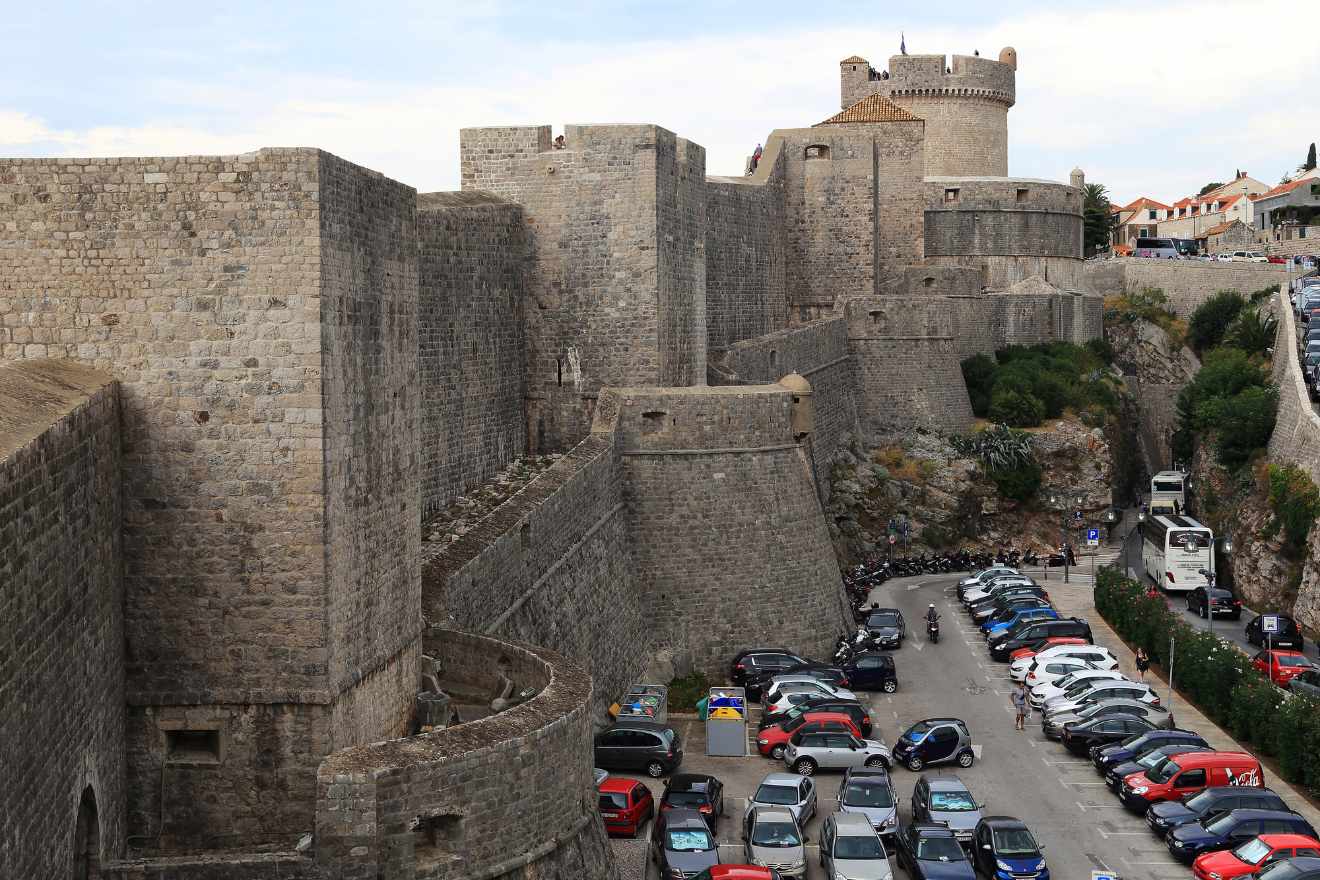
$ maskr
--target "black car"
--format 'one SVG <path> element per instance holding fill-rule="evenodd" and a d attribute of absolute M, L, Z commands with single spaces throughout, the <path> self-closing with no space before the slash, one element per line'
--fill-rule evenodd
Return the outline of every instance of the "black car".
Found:
<path fill-rule="evenodd" d="M 1206 741 L 1199 735 L 1192 731 L 1177 729 L 1168 730 L 1156 729 L 1133 737 L 1116 744 L 1093 750 L 1091 756 L 1097 771 L 1103 776 L 1110 767 L 1136 759 L 1148 751 L 1168 745 L 1192 745 L 1208 747 Z"/>
<path fill-rule="evenodd" d="M 708 774 L 683 773 L 673 775 L 664 782 L 664 791 L 659 804 L 661 814 L 669 810 L 679 808 L 695 810 L 704 817 L 712 831 L 716 830 L 719 820 L 723 814 L 724 804 L 723 787 L 719 779 Z"/>
<path fill-rule="evenodd" d="M 1038 643 L 1047 638 L 1060 637 L 1083 638 L 1088 644 L 1093 641 L 1091 629 L 1084 619 L 1074 617 L 1050 620 L 1042 620 L 1029 622 L 1011 632 L 998 634 L 989 641 L 990 656 L 997 661 L 1007 661 L 1012 652 L 1029 645 Z"/>
<path fill-rule="evenodd" d="M 1105 771 L 1105 782 L 1110 789 L 1117 793 L 1126 777 L 1136 773 L 1143 773 L 1147 770 L 1152 769 L 1165 759 L 1172 756 L 1189 752 L 1210 751 L 1210 747 L 1206 745 L 1180 744 L 1169 744 L 1148 751 L 1130 761 L 1112 765 Z"/>
<path fill-rule="evenodd" d="M 1133 735 L 1152 730 L 1155 725 L 1144 718 L 1121 714 L 1103 715 L 1081 722 L 1065 723 L 1062 733 L 1062 742 L 1069 751 L 1078 755 L 1086 755 L 1091 747 L 1096 745 L 1116 743 Z"/>
<path fill-rule="evenodd" d="M 965 768 L 973 765 L 975 757 L 968 728 L 965 722 L 956 718 L 933 718 L 920 721 L 912 725 L 898 739 L 891 751 L 895 763 L 903 763 L 914 772 L 920 772 L 926 765 L 954 762 Z"/>
<path fill-rule="evenodd" d="M 1269 865 L 1255 875 L 1255 880 L 1320 880 L 1320 858 L 1307 857 L 1282 860 Z"/>
<path fill-rule="evenodd" d="M 778 648 L 752 648 L 738 653 L 731 662 L 730 679 L 735 686 L 744 686 L 749 678 L 768 672 L 782 672 L 793 666 L 808 664 L 809 661 L 786 649 Z"/>
<path fill-rule="evenodd" d="M 978 614 L 974 616 L 975 622 L 987 629 L 997 624 L 1008 622 L 1014 618 L 1019 612 L 1039 608 L 1048 610 L 1052 607 L 1045 600 L 1035 597 L 1029 597 L 1022 599 L 1016 599 L 996 608 L 989 614 Z"/>
<path fill-rule="evenodd" d="M 625 720 L 614 723 L 596 735 L 594 743 L 594 766 L 607 770 L 625 770 L 642 771 L 654 778 L 658 778 L 680 767 L 683 757 L 681 741 L 676 730 L 664 724 L 640 720 Z"/>
<path fill-rule="evenodd" d="M 1297 623 L 1287 615 L 1270 613 L 1257 616 L 1246 624 L 1245 633 L 1248 642 L 1255 646 L 1302 651 L 1304 642 L 1303 637 Z M 1264 632 L 1263 621 L 1268 618 L 1277 618 L 1276 630 L 1270 633 Z"/>
<path fill-rule="evenodd" d="M 873 723 L 868 709 L 856 701 L 840 699 L 823 695 L 811 695 L 807 700 L 782 713 L 767 714 L 762 716 L 758 729 L 763 729 L 778 724 L 787 722 L 807 712 L 838 712 L 848 714 L 865 737 L 869 736 L 872 730 Z"/>
<path fill-rule="evenodd" d="M 903 616 L 900 610 L 895 608 L 873 608 L 868 611 L 863 625 L 870 633 L 874 635 L 882 648 L 899 648 L 906 635 L 906 628 Z"/>
<path fill-rule="evenodd" d="M 968 614 L 974 614 L 992 605 L 1001 604 L 1016 599 L 1035 597 L 1042 599 L 1048 599 L 1048 595 L 1044 589 L 1038 586 L 1029 584 L 1022 584 L 1006 587 L 988 595 L 975 600 L 965 606 Z"/>
<path fill-rule="evenodd" d="M 899 866 L 914 880 L 975 880 L 975 871 L 965 852 L 952 831 L 946 825 L 911 823 L 900 830 L 896 838 L 895 850 Z"/>
<path fill-rule="evenodd" d="M 848 683 L 846 686 L 853 691 L 861 690 L 882 691 L 888 693 L 896 692 L 898 685 L 894 659 L 891 655 L 874 652 L 867 652 L 855 656 L 852 660 L 844 663 L 842 669 Z"/>
<path fill-rule="evenodd" d="M 1236 809 L 1228 813 L 1220 813 L 1199 822 L 1188 823 L 1169 831 L 1165 837 L 1166 844 L 1174 858 L 1185 864 L 1189 864 L 1202 853 L 1232 848 L 1263 834 L 1298 834 L 1313 838 L 1317 833 L 1303 817 L 1290 811 L 1247 809 Z"/>
<path fill-rule="evenodd" d="M 1189 593 L 1186 602 L 1188 611 L 1197 614 L 1204 619 L 1212 615 L 1216 617 L 1224 617 L 1234 620 L 1240 620 L 1242 612 L 1241 602 L 1234 597 L 1231 591 L 1223 588 L 1200 586 Z"/>
<path fill-rule="evenodd" d="M 1220 813 L 1249 808 L 1286 811 L 1288 807 L 1280 796 L 1268 788 L 1249 786 L 1216 786 L 1206 788 L 1181 800 L 1152 804 L 1146 813 L 1146 821 L 1151 830 L 1162 837 L 1171 829 Z"/>
<path fill-rule="evenodd" d="M 977 870 L 989 878 L 1016 877 L 1039 877 L 1043 880 L 1049 876 L 1045 860 L 1038 844 L 1028 828 L 1021 820 L 1006 816 L 984 817 L 978 824 L 973 837 L 972 856 Z M 1006 870 L 999 867 L 1000 862 L 1006 866 Z"/>
<path fill-rule="evenodd" d="M 840 667 L 818 663 L 802 663 L 780 670 L 766 669 L 747 676 L 744 683 L 747 698 L 754 701 L 760 701 L 762 693 L 767 689 L 772 679 L 781 675 L 800 675 L 812 677 L 836 686 L 848 688 L 849 686 L 846 675 Z"/>

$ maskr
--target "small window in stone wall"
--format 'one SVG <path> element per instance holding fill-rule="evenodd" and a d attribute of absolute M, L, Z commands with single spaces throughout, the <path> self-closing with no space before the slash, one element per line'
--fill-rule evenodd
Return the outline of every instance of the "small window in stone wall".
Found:
<path fill-rule="evenodd" d="M 769 364 L 771 367 L 775 367 L 777 363 L 777 351 L 772 349 L 769 353 Z"/>
<path fill-rule="evenodd" d="M 1023 203 L 1027 201 L 1029 196 L 1029 188 L 1018 188 L 1016 191 L 1016 201 L 1019 203 Z"/>
<path fill-rule="evenodd" d="M 651 411 L 642 413 L 642 435 L 653 434 L 663 430 L 665 420 L 667 413 L 663 411 Z"/>
<path fill-rule="evenodd" d="M 530 526 L 529 522 L 524 522 L 519 525 L 520 548 L 525 551 L 529 548 L 531 543 Z"/>
<path fill-rule="evenodd" d="M 556 358 L 557 385 L 562 387 L 563 383 L 563 364 L 562 359 Z"/>
<path fill-rule="evenodd" d="M 960 191 L 959 188 L 952 187 L 950 188 L 946 188 L 944 192 L 944 200 L 947 202 L 954 202 L 958 200 Z"/>
<path fill-rule="evenodd" d="M 810 145 L 805 148 L 805 158 L 809 160 L 812 159 L 828 159 L 830 156 L 830 148 L 826 145 L 817 144 L 819 145 Z"/>
<path fill-rule="evenodd" d="M 432 864 L 457 858 L 462 852 L 464 836 L 464 817 L 459 814 L 441 814 L 433 816 L 419 816 L 414 819 L 412 825 L 414 845 L 414 860 L 418 865 Z"/>
<path fill-rule="evenodd" d="M 166 730 L 166 761 L 171 764 L 218 764 L 221 758 L 221 738 L 219 729 L 206 730 Z"/>

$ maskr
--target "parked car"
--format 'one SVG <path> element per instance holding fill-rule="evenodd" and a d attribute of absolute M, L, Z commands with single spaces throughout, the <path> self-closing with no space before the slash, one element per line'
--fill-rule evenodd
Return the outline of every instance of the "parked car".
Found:
<path fill-rule="evenodd" d="M 904 619 L 900 610 L 895 608 L 874 608 L 867 613 L 864 623 L 865 628 L 876 638 L 882 648 L 899 648 L 907 634 Z"/>
<path fill-rule="evenodd" d="M 837 799 L 839 812 L 854 813 L 865 816 L 877 833 L 884 837 L 890 837 L 896 832 L 898 825 L 898 814 L 895 795 L 888 769 L 881 767 L 848 768 L 841 783 Z"/>
<path fill-rule="evenodd" d="M 808 732 L 795 742 L 790 741 L 783 755 L 785 765 L 801 776 L 812 776 L 818 769 L 841 770 L 859 766 L 882 767 L 888 768 L 892 760 L 889 747 L 878 741 L 862 739 L 851 734 Z"/>
<path fill-rule="evenodd" d="M 983 603 L 1006 591 L 1021 588 L 1033 589 L 1039 587 L 1033 579 L 1027 576 L 1016 574 L 997 576 L 968 589 L 963 592 L 959 599 L 969 611 L 973 606 Z"/>
<path fill-rule="evenodd" d="M 1256 669 L 1269 677 L 1277 685 L 1285 689 L 1294 677 L 1305 671 L 1316 671 L 1316 666 L 1299 651 L 1279 650 L 1267 650 L 1259 652 L 1252 657 L 1252 664 Z"/>
<path fill-rule="evenodd" d="M 637 780 L 620 777 L 610 777 L 598 786 L 598 808 L 607 832 L 611 834 L 620 834 L 635 838 L 641 829 L 655 814 L 654 800 L 648 788 Z"/>
<path fill-rule="evenodd" d="M 875 652 L 867 652 L 856 656 L 850 661 L 843 664 L 842 668 L 848 682 L 848 686 L 853 690 L 880 691 L 887 693 L 897 692 L 898 686 L 895 663 L 892 656 Z"/>
<path fill-rule="evenodd" d="M 1098 773 L 1105 775 L 1110 768 L 1139 758 L 1153 750 L 1168 745 L 1188 745 L 1207 746 L 1206 741 L 1198 734 L 1192 731 L 1177 729 L 1168 730 L 1156 729 L 1113 745 L 1092 751 L 1092 759 Z"/>
<path fill-rule="evenodd" d="M 759 723 L 759 730 L 772 726 L 782 724 L 808 712 L 836 712 L 848 715 L 864 736 L 869 736 L 874 728 L 869 709 L 855 699 L 838 699 L 822 696 L 818 697 L 810 696 L 807 700 L 781 713 L 769 713 L 763 714 Z"/>
<path fill-rule="evenodd" d="M 1047 864 L 1040 847 L 1027 827 L 1021 820 L 1006 816 L 990 816 L 982 819 L 975 830 L 972 855 L 977 870 L 991 880 L 1015 880 L 1026 877 L 1048 880 L 1050 876 Z"/>
<path fill-rule="evenodd" d="M 846 673 L 837 666 L 813 663 L 796 665 L 781 671 L 765 670 L 747 678 L 744 686 L 747 699 L 760 702 L 764 691 L 777 680 L 811 678 L 836 686 L 846 688 L 850 686 Z"/>
<path fill-rule="evenodd" d="M 1041 710 L 1049 700 L 1064 696 L 1075 689 L 1080 683 L 1094 681 L 1130 681 L 1117 669 L 1102 670 L 1098 669 L 1082 669 L 1060 677 L 1052 682 L 1044 682 L 1031 688 L 1028 697 L 1028 701 L 1032 709 Z"/>
<path fill-rule="evenodd" d="M 1124 780 L 1119 792 L 1123 804 L 1131 810 L 1143 813 L 1154 803 L 1181 799 L 1208 787 L 1235 784 L 1241 786 L 1264 786 L 1263 768 L 1258 760 L 1245 752 L 1214 751 L 1191 753 L 1177 756 L 1146 773 L 1133 775 Z"/>
<path fill-rule="evenodd" d="M 1193 874 L 1199 880 L 1237 880 L 1251 876 L 1273 863 L 1298 857 L 1320 859 L 1320 842 L 1304 835 L 1286 834 L 1265 834 L 1241 844 L 1232 850 L 1207 853 L 1197 857 L 1193 864 Z"/>
<path fill-rule="evenodd" d="M 896 839 L 896 853 L 899 864 L 912 880 L 976 880 L 975 869 L 952 831 L 945 826 L 911 823 L 902 829 Z"/>
<path fill-rule="evenodd" d="M 683 758 L 682 743 L 677 731 L 668 725 L 640 720 L 625 720 L 614 723 L 595 736 L 594 744 L 595 766 L 607 770 L 624 770 L 643 771 L 655 779 L 672 772 L 681 765 Z"/>
<path fill-rule="evenodd" d="M 1146 752 L 1132 760 L 1112 765 L 1104 773 L 1106 785 L 1114 792 L 1118 791 L 1124 779 L 1136 773 L 1143 773 L 1156 767 L 1162 762 L 1175 756 L 1189 752 L 1214 751 L 1207 745 L 1198 745 L 1186 743 L 1164 745 Z"/>
<path fill-rule="evenodd" d="M 891 880 L 893 873 L 884 845 L 865 816 L 847 813 L 834 813 L 826 819 L 821 829 L 819 845 L 819 858 L 828 878 L 846 878 L 850 880 Z"/>
<path fill-rule="evenodd" d="M 989 641 L 990 658 L 1001 662 L 1007 660 L 1012 652 L 1023 647 L 1039 643 L 1046 638 L 1057 637 L 1068 637 L 1081 638 L 1090 644 L 1093 640 L 1091 629 L 1084 619 L 1074 617 L 1055 620 L 1036 621 L 1026 625 L 1017 631 L 1001 634 Z"/>
<path fill-rule="evenodd" d="M 1171 714 L 1165 708 L 1137 699 L 1118 698 L 1099 700 L 1085 704 L 1075 712 L 1063 712 L 1043 715 L 1042 731 L 1049 739 L 1060 739 L 1064 725 L 1072 722 L 1076 722 L 1107 715 L 1129 715 L 1144 718 L 1149 721 L 1157 728 L 1169 728 L 1173 726 Z"/>
<path fill-rule="evenodd" d="M 1014 629 L 1029 622 L 1040 620 L 1050 620 L 1059 618 L 1058 611 L 1047 605 L 1039 605 L 1011 609 L 1009 614 L 1002 618 L 992 618 L 981 627 L 987 639 L 1001 632 Z"/>
<path fill-rule="evenodd" d="M 1210 616 L 1219 617 L 1226 617 L 1233 620 L 1240 620 L 1242 612 L 1241 602 L 1233 596 L 1231 591 L 1223 588 L 1200 586 L 1191 591 L 1186 598 L 1187 610 L 1205 619 Z"/>
<path fill-rule="evenodd" d="M 942 824 L 951 829 L 959 843 L 970 846 L 973 834 L 982 817 L 983 804 L 977 802 L 968 788 L 956 775 L 931 776 L 924 773 L 915 784 L 911 800 L 911 810 L 912 822 Z"/>
<path fill-rule="evenodd" d="M 1079 756 L 1086 755 L 1092 746 L 1115 743 L 1130 736 L 1152 730 L 1155 725 L 1144 717 L 1119 713 L 1110 715 L 1103 715 L 1083 721 L 1068 723 L 1063 726 L 1061 738 L 1068 751 Z"/>
<path fill-rule="evenodd" d="M 800 825 L 804 827 L 817 812 L 817 791 L 814 781 L 796 774 L 774 772 L 765 776 L 748 802 L 748 810 L 758 805 L 780 807 L 790 810 Z"/>
<path fill-rule="evenodd" d="M 1320 699 L 1320 670 L 1312 669 L 1303 671 L 1291 678 L 1288 684 L 1288 688 L 1291 692 L 1302 694 Z"/>
<path fill-rule="evenodd" d="M 1018 571 L 1012 567 L 997 565 L 979 571 L 968 577 L 961 579 L 956 588 L 957 598 L 961 602 L 968 591 L 974 588 L 979 588 L 982 584 L 987 584 L 996 577 L 1003 575 L 1017 575 Z"/>
<path fill-rule="evenodd" d="M 760 805 L 748 809 L 744 819 L 743 833 L 745 857 L 749 863 L 773 869 L 783 877 L 804 880 L 806 873 L 805 839 L 800 825 L 792 812 L 783 807 Z"/>
<path fill-rule="evenodd" d="M 1253 877 L 1253 880 L 1320 880 L 1320 858 L 1294 858 L 1273 863 L 1267 866 Z"/>
<path fill-rule="evenodd" d="M 770 671 L 784 671 L 792 667 L 807 664 L 809 661 L 784 648 L 755 648 L 742 651 L 733 658 L 730 669 L 730 680 L 737 686 L 744 686 L 749 676 L 755 676 Z"/>
<path fill-rule="evenodd" d="M 712 830 L 716 830 L 720 819 L 724 813 L 724 803 L 723 786 L 719 779 L 709 774 L 685 773 L 674 774 L 665 781 L 663 793 L 660 802 L 660 810 L 662 814 L 673 809 L 691 809 L 705 817 Z"/>
<path fill-rule="evenodd" d="M 1000 622 L 1015 612 L 1024 608 L 1049 607 L 1048 601 L 1037 587 L 1019 587 L 1007 590 L 990 599 L 972 605 L 969 611 L 974 623 L 983 628 L 988 621 Z"/>
<path fill-rule="evenodd" d="M 1086 661 L 1070 657 L 1053 657 L 1038 661 L 1030 661 L 1032 665 L 1020 667 L 1017 671 L 1010 667 L 1010 679 L 1023 684 L 1029 690 L 1039 686 L 1055 683 L 1063 677 L 1076 672 L 1099 668 Z"/>
<path fill-rule="evenodd" d="M 1096 669 L 1113 669 L 1119 666 L 1117 657 L 1106 647 L 1083 644 L 1057 645 L 1010 660 L 1010 677 L 1017 681 L 1025 681 L 1035 667 L 1054 662 L 1085 663 Z"/>
<path fill-rule="evenodd" d="M 1047 699 L 1043 705 L 1042 710 L 1047 716 L 1078 712 L 1085 704 L 1116 699 L 1131 699 L 1155 705 L 1160 704 L 1160 699 L 1152 687 L 1144 682 L 1135 682 L 1124 679 L 1099 679 L 1093 678 L 1080 681 L 1063 694 Z"/>
<path fill-rule="evenodd" d="M 764 712 L 769 716 L 786 712 L 793 706 L 807 702 L 810 697 L 815 696 L 856 701 L 856 695 L 851 691 L 831 685 L 821 681 L 808 681 L 778 682 L 766 693 L 763 699 Z"/>
<path fill-rule="evenodd" d="M 916 722 L 901 735 L 892 750 L 893 760 L 904 764 L 915 773 L 921 771 L 925 766 L 953 762 L 965 768 L 972 766 L 975 760 L 970 733 L 964 721 L 954 718 L 932 718 Z"/>
<path fill-rule="evenodd" d="M 1304 818 L 1294 812 L 1250 809 L 1238 809 L 1198 822 L 1188 823 L 1172 830 L 1164 838 L 1172 857 L 1185 864 L 1190 864 L 1201 853 L 1234 848 L 1263 834 L 1294 834 L 1315 838 L 1316 832 Z"/>
<path fill-rule="evenodd" d="M 781 875 L 775 870 L 759 866 L 747 865 L 721 864 L 707 869 L 697 874 L 692 880 L 781 880 Z"/>
<path fill-rule="evenodd" d="M 1029 659 L 1049 648 L 1062 645 L 1083 645 L 1088 644 L 1087 639 L 1076 637 L 1059 636 L 1055 637 L 1046 637 L 1014 650 L 1009 657 L 1010 662 L 1016 662 L 1021 659 Z"/>
<path fill-rule="evenodd" d="M 1160 838 L 1176 827 L 1237 809 L 1259 809 L 1285 811 L 1289 809 L 1285 801 L 1271 789 L 1260 787 L 1232 785 L 1207 787 L 1182 799 L 1153 804 L 1146 812 L 1146 823 Z"/>
<path fill-rule="evenodd" d="M 651 837 L 651 859 L 657 864 L 662 880 L 690 877 L 719 863 L 719 843 L 707 823 L 706 817 L 692 809 L 677 808 L 664 813 L 657 821 Z"/>
<path fill-rule="evenodd" d="M 761 755 L 777 760 L 782 759 L 785 751 L 791 740 L 806 732 L 830 732 L 861 736 L 861 732 L 847 714 L 828 712 L 807 712 L 789 721 L 760 730 L 757 737 L 757 748 Z"/>

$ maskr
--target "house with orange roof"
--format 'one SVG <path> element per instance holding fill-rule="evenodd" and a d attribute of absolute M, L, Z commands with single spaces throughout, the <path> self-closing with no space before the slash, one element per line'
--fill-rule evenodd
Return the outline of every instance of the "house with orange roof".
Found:
<path fill-rule="evenodd" d="M 1239 170 L 1232 182 L 1223 184 L 1198 196 L 1179 199 L 1170 206 L 1169 216 L 1159 226 L 1158 235 L 1165 237 L 1204 240 L 1211 228 L 1239 221 L 1250 228 L 1253 220 L 1253 204 L 1251 196 L 1265 192 L 1269 187 Z"/>
<path fill-rule="evenodd" d="M 1111 236 L 1111 244 L 1132 246 L 1138 237 L 1149 237 L 1157 235 L 1160 221 L 1167 218 L 1170 207 L 1153 199 L 1143 196 L 1126 205 L 1110 209 L 1117 215 L 1117 220 Z"/>
<path fill-rule="evenodd" d="M 1274 238 L 1279 238 L 1278 226 L 1307 226 L 1320 223 L 1320 178 L 1306 176 L 1298 178 L 1270 189 L 1253 199 L 1254 219 L 1253 228 L 1260 232 L 1275 232 Z"/>

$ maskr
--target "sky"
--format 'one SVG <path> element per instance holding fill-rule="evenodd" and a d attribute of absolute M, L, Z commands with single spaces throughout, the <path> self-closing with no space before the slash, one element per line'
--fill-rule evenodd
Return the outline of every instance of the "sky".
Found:
<path fill-rule="evenodd" d="M 1167 203 L 1242 170 L 1272 186 L 1304 160 L 1308 143 L 1320 139 L 1320 55 L 1309 36 L 1320 30 L 1320 4 L 1311 0 L 1206 0 L 1136 4 L 1105 2 L 833 2 L 692 2 L 456 0 L 311 3 L 239 0 L 213 5 L 123 1 L 11 4 L 5 15 L 5 51 L 0 58 L 0 157 L 235 154 L 263 147 L 317 146 L 425 191 L 459 189 L 458 132 L 463 126 L 654 122 L 706 147 L 709 174 L 739 174 L 746 155 L 775 128 L 813 125 L 839 110 L 838 61 L 857 53 L 882 68 L 904 35 L 910 53 L 997 55 L 1008 44 L 1018 51 L 1017 104 L 1009 113 L 1009 174 L 1065 180 L 1076 165 L 1120 204 L 1144 194 Z"/>

